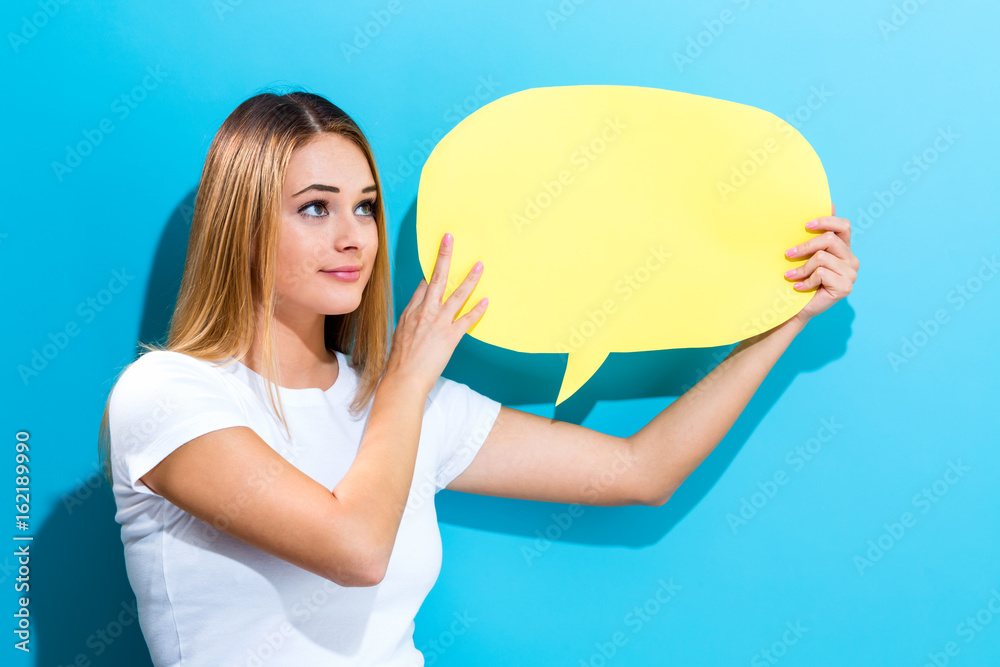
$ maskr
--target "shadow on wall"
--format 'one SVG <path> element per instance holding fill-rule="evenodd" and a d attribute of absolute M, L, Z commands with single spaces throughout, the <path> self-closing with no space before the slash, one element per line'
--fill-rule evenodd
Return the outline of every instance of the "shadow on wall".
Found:
<path fill-rule="evenodd" d="M 36 538 L 38 546 L 32 557 L 31 596 L 37 636 L 32 644 L 36 665 L 47 667 L 67 665 L 151 667 L 150 655 L 138 623 L 135 596 L 127 577 L 119 524 L 114 519 L 116 506 L 109 487 L 98 474 L 96 459 L 91 474 L 65 495 L 56 510 L 46 518 Z M 196 189 L 194 187 L 174 210 L 161 236 L 151 271 L 137 341 L 165 343 L 183 269 Z M 8 577 L 16 576 L 16 564 Z M 0 565 L 0 577 L 8 570 Z M 135 356 L 142 351 L 137 343 Z"/>
<path fill-rule="evenodd" d="M 47 517 L 35 540 L 31 577 L 31 610 L 35 618 L 36 635 L 32 644 L 36 665 L 43 667 L 79 665 L 144 667 L 153 665 L 137 620 L 135 596 L 127 579 L 119 526 L 114 520 L 115 504 L 111 494 L 93 473 L 88 480 L 67 494 L 56 510 Z"/>
<path fill-rule="evenodd" d="M 33 553 L 32 612 L 35 616 L 37 665 L 147 666 L 152 664 L 137 621 L 134 595 L 127 578 L 119 525 L 114 519 L 116 509 L 112 495 L 94 472 L 65 496 L 59 508 L 46 519 L 38 535 L 39 550 Z M 854 310 L 842 302 L 799 335 L 759 389 L 726 438 L 663 507 L 595 507 L 561 540 L 581 544 L 640 547 L 658 542 L 709 492 L 753 431 L 799 372 L 815 370 L 844 354 Z M 581 424 L 598 400 L 677 396 L 718 363 L 731 346 L 721 348 L 655 351 L 611 356 L 587 384 L 556 410 L 556 419 Z M 543 404 L 555 400 L 565 365 L 565 355 L 520 354 L 464 337 L 443 374 L 507 405 Z M 137 341 L 164 343 L 182 275 L 196 187 L 177 206 L 163 231 L 150 277 Z M 436 497 L 441 522 L 532 538 L 536 530 L 551 523 L 550 513 L 565 509 L 560 505 L 445 492 Z M 421 277 L 416 248 L 414 202 L 402 223 L 395 251 L 394 312 L 397 319 Z M 13 559 L 0 565 L 0 580 L 17 576 Z"/>

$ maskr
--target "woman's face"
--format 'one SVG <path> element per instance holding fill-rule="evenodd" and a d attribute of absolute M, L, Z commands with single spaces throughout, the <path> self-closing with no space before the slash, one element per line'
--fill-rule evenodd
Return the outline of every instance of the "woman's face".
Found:
<path fill-rule="evenodd" d="M 376 194 L 374 178 L 364 154 L 352 141 L 338 134 L 323 134 L 293 152 L 288 165 L 282 193 L 282 206 L 277 255 L 277 308 L 284 317 L 342 314 L 354 311 L 360 304 L 362 293 L 372 271 L 378 245 L 378 232 L 374 212 Z"/>

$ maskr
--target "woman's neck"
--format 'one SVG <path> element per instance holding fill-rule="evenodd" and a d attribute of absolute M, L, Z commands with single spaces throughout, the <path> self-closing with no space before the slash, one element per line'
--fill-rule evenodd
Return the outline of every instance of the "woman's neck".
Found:
<path fill-rule="evenodd" d="M 278 370 L 277 385 L 291 389 L 310 388 L 317 387 L 325 390 L 334 384 L 339 374 L 339 366 L 336 353 L 325 347 L 325 316 L 317 314 L 316 318 L 292 324 L 276 316 L 272 323 Z M 249 351 L 240 361 L 256 373 L 262 374 L 262 342 L 256 334 Z M 261 332 L 263 327 L 257 326 L 256 331 Z"/>

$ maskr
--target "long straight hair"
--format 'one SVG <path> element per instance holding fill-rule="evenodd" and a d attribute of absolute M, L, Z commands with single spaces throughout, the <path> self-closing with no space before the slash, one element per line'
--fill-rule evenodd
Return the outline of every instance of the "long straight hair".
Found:
<path fill-rule="evenodd" d="M 287 432 L 288 426 L 277 390 L 278 368 L 272 323 L 276 302 L 275 277 L 282 188 L 291 153 L 320 135 L 335 133 L 353 141 L 366 157 L 375 180 L 376 194 L 374 212 L 379 241 L 373 269 L 357 309 L 347 314 L 326 315 L 324 335 L 326 348 L 344 353 L 359 376 L 358 389 L 348 409 L 356 415 L 369 403 L 385 370 L 391 337 L 392 297 L 382 189 L 372 150 L 361 129 L 345 112 L 321 96 L 299 90 L 285 94 L 262 93 L 245 100 L 224 121 L 211 143 L 197 190 L 184 271 L 165 347 L 139 343 L 145 351 L 172 350 L 206 361 L 243 358 L 251 349 L 258 311 L 261 316 L 261 374 L 267 381 L 271 406 Z M 113 484 L 110 459 L 109 393 L 99 431 L 98 452 L 105 478 Z"/>

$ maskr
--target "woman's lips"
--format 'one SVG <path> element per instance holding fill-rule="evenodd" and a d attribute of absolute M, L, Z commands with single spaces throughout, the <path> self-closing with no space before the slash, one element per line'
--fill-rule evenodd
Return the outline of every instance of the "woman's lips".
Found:
<path fill-rule="evenodd" d="M 360 269 L 348 270 L 342 270 L 322 271 L 325 275 L 331 276 L 339 280 L 346 281 L 355 281 L 359 279 L 360 275 Z"/>

